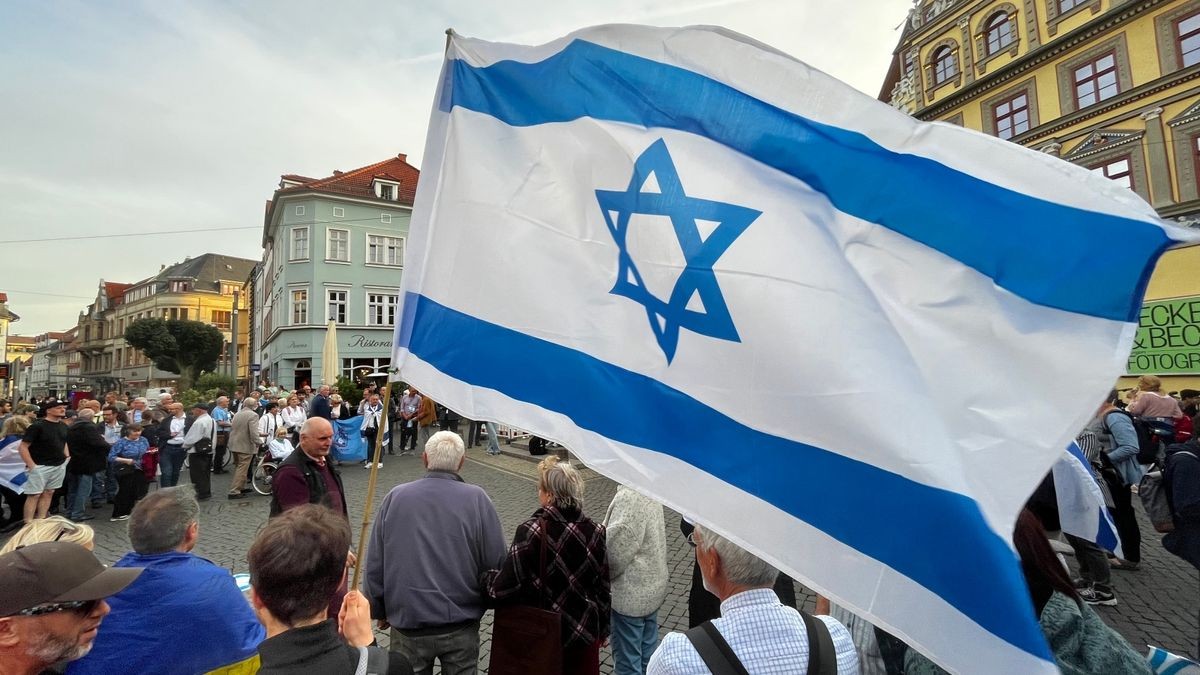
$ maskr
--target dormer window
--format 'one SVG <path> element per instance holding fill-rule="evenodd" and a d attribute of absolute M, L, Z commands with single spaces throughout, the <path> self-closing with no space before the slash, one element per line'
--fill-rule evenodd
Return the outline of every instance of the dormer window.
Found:
<path fill-rule="evenodd" d="M 171 292 L 181 293 L 184 292 L 189 292 L 191 289 L 191 282 L 183 280 L 175 280 L 170 282 L 170 286 Z"/>
<path fill-rule="evenodd" d="M 374 192 L 379 199 L 390 201 L 397 201 L 399 192 L 399 182 L 382 178 L 375 178 L 373 182 Z"/>

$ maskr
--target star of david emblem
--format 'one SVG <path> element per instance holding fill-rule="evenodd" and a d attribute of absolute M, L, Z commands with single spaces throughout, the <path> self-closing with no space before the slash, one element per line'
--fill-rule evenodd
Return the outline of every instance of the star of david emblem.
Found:
<path fill-rule="evenodd" d="M 643 152 L 636 161 L 628 188 L 623 191 L 596 190 L 596 196 L 608 229 L 619 249 L 617 282 L 610 292 L 644 305 L 651 328 L 669 364 L 674 358 L 681 328 L 706 336 L 736 342 L 740 339 L 712 268 L 721 256 L 761 213 L 747 207 L 693 197 L 686 194 L 665 142 L 660 138 Z M 649 291 L 635 261 L 630 255 L 627 240 L 631 215 L 668 216 L 683 252 L 685 265 L 668 299 L 660 299 Z M 714 222 L 718 225 L 706 238 L 702 238 L 697 220 Z M 647 183 L 653 176 L 659 191 L 647 191 Z M 695 295 L 703 311 L 689 308 Z"/>

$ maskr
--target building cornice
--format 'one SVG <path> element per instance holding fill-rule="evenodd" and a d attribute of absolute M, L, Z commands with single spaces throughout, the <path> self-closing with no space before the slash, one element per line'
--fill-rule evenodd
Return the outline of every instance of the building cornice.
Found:
<path fill-rule="evenodd" d="M 1097 37 L 1118 27 L 1130 19 L 1169 0 L 1142 0 L 1135 3 L 1112 9 L 1058 39 L 1046 44 L 999 68 L 989 76 L 980 79 L 942 100 L 916 112 L 913 116 L 926 121 L 935 119 L 984 93 L 1000 87 L 1027 72 L 1082 44 L 1090 43 Z"/>

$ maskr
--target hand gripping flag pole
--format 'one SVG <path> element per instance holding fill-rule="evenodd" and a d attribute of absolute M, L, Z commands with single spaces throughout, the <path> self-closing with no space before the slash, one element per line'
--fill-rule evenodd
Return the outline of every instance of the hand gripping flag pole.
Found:
<path fill-rule="evenodd" d="M 355 566 L 352 581 L 349 588 L 353 590 L 359 589 L 362 570 L 365 564 L 370 523 L 378 476 L 378 470 L 381 464 L 381 456 L 384 437 L 383 429 L 387 419 L 391 394 L 391 384 L 390 379 L 385 383 L 382 404 L 380 428 L 377 430 L 368 486 L 365 502 L 359 540 L 358 562 Z"/>

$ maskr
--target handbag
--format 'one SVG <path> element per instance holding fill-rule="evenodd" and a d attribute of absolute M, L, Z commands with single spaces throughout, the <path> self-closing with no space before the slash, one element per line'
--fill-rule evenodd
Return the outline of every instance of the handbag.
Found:
<path fill-rule="evenodd" d="M 536 607 L 519 605 L 498 608 L 495 612 L 492 634 L 491 658 L 488 671 L 489 675 L 562 675 L 562 660 L 561 617 L 559 612 Z M 538 579 L 544 582 L 547 551 L 546 532 L 546 520 L 541 519 L 541 548 Z"/>

